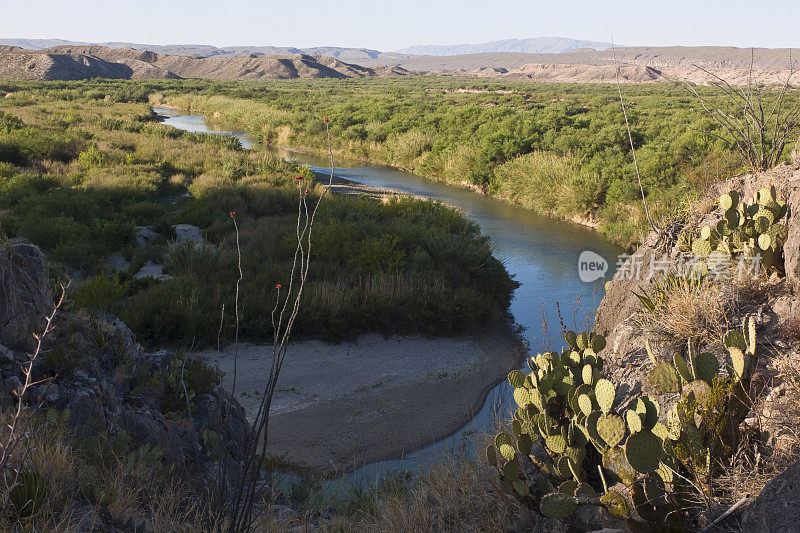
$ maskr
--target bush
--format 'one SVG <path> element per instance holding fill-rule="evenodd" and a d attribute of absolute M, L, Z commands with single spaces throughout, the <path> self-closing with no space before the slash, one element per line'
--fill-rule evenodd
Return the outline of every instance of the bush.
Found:
<path fill-rule="evenodd" d="M 84 169 L 88 169 L 105 166 L 108 161 L 108 156 L 103 152 L 99 150 L 96 146 L 92 144 L 78 155 L 78 162 Z"/>
<path fill-rule="evenodd" d="M 73 296 L 73 304 L 79 308 L 84 308 L 96 312 L 113 314 L 116 313 L 122 304 L 122 300 L 125 293 L 125 285 L 114 278 L 109 278 L 102 274 L 85 280 L 76 290 Z"/>

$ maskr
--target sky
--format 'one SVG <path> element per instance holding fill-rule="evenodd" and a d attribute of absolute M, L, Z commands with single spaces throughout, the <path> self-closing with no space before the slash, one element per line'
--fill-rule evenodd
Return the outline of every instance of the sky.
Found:
<path fill-rule="evenodd" d="M 613 0 L 514 0 L 510 1 L 494 0 L 396 0 L 389 2 L 377 0 L 328 1 L 324 0 L 243 1 L 239 0 L 118 1 L 110 0 L 0 0 L 0 38 L 56 38 L 92 42 L 117 41 L 153 44 L 266 45 L 302 47 L 323 46 L 365 47 L 387 52 L 410 45 L 476 43 L 509 38 L 564 37 L 607 42 L 612 38 L 617 45 L 720 45 L 744 47 L 800 47 L 800 11 L 796 0 L 755 1 Z"/>

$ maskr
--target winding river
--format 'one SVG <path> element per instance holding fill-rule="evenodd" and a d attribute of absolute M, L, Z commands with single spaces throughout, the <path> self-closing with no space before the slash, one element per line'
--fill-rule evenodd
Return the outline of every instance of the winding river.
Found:
<path fill-rule="evenodd" d="M 407 193 L 434 199 L 458 208 L 480 225 L 482 232 L 492 239 L 496 257 L 502 260 L 509 272 L 520 284 L 509 308 L 534 353 L 561 345 L 559 317 L 555 304 L 559 303 L 567 328 L 585 329 L 604 293 L 604 281 L 611 278 L 616 268 L 617 258 L 622 251 L 594 231 L 575 224 L 542 217 L 522 208 L 509 205 L 496 199 L 387 167 L 349 165 L 338 162 L 336 176 L 377 187 L 387 187 Z M 504 381 L 491 391 L 481 411 L 458 432 L 402 458 L 366 465 L 349 475 L 349 481 L 373 480 L 386 471 L 417 471 L 434 459 L 466 442 L 469 434 L 491 428 L 498 410 L 513 403 L 509 386 Z M 189 131 L 232 135 L 239 139 L 244 148 L 251 148 L 256 144 L 245 134 L 214 129 L 205 120 L 203 115 L 185 115 L 171 109 L 155 107 L 154 111 L 164 118 L 163 124 Z M 578 274 L 579 255 L 588 249 L 606 259 L 609 266 L 604 278 L 588 283 L 581 281 Z M 283 157 L 304 164 L 321 173 L 329 172 L 326 158 L 280 148 L 269 148 Z"/>

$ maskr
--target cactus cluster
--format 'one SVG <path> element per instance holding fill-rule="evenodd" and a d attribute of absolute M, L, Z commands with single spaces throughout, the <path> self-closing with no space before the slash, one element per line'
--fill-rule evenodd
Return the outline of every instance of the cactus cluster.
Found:
<path fill-rule="evenodd" d="M 512 433 L 500 433 L 486 451 L 489 462 L 497 467 L 501 475 L 520 496 L 538 502 L 540 513 L 552 518 L 563 518 L 571 514 L 579 503 L 594 503 L 604 506 L 617 516 L 629 518 L 634 510 L 638 517 L 659 521 L 665 518 L 670 508 L 668 498 L 638 500 L 636 495 L 645 494 L 645 486 L 660 487 L 666 495 L 665 483 L 672 483 L 672 478 L 663 472 L 670 471 L 664 463 L 664 441 L 669 437 L 666 427 L 659 423 L 659 404 L 651 398 L 641 397 L 628 406 L 623 417 L 615 410 L 616 388 L 608 379 L 602 378 L 603 360 L 600 354 L 607 343 L 601 335 L 568 331 L 564 335 L 567 347 L 564 351 L 539 354 L 529 360 L 530 372 L 512 371 L 508 377 L 518 407 L 511 425 Z M 600 494 L 587 482 L 589 475 L 585 468 L 589 445 L 602 457 L 603 490 Z M 531 484 L 526 480 L 525 465 L 529 460 L 542 475 Z M 606 476 L 623 487 L 609 489 L 605 482 Z M 534 445 L 543 451 L 539 455 L 534 450 Z M 663 502 L 655 507 L 651 501 Z"/>
<path fill-rule="evenodd" d="M 761 189 L 751 203 L 741 202 L 738 193 L 734 191 L 721 195 L 718 202 L 723 214 L 722 218 L 713 226 L 707 225 L 701 228 L 698 236 L 692 241 L 691 248 L 692 252 L 707 262 L 726 261 L 740 255 L 751 257 L 760 254 L 762 265 L 767 268 L 775 266 L 783 244 L 787 237 L 787 227 L 778 223 L 787 213 L 787 203 L 778 198 L 775 186 Z"/>
<path fill-rule="evenodd" d="M 600 354 L 607 343 L 601 335 L 568 331 L 564 336 L 567 346 L 563 351 L 539 354 L 528 361 L 529 372 L 514 370 L 508 376 L 517 406 L 509 432 L 500 432 L 486 450 L 488 461 L 497 468 L 502 479 L 523 499 L 536 506 L 543 515 L 557 519 L 567 518 L 582 503 L 600 504 L 616 517 L 646 524 L 664 524 L 679 517 L 675 511 L 683 505 L 679 495 L 687 489 L 678 486 L 684 479 L 674 474 L 687 465 L 675 449 L 688 450 L 694 463 L 711 464 L 711 451 L 704 437 L 696 406 L 703 405 L 719 382 L 720 365 L 712 353 L 694 354 L 690 348 L 687 358 L 677 354 L 671 363 L 656 361 L 649 377 L 654 388 L 662 392 L 679 393 L 693 405 L 690 410 L 684 400 L 667 412 L 666 425 L 660 421 L 661 407 L 655 399 L 642 395 L 624 406 L 618 406 L 615 384 L 602 376 L 604 361 Z M 742 332 L 727 333 L 724 343 L 730 353 L 728 373 L 733 384 L 745 379 L 755 352 L 755 325 L 751 316 L 746 322 Z M 589 474 L 597 466 L 602 487 Z M 693 464 L 692 472 L 705 471 Z"/>

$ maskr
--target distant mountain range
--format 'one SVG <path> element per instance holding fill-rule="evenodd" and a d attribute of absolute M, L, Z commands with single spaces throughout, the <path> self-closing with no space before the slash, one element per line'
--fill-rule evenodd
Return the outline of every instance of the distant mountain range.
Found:
<path fill-rule="evenodd" d="M 57 39 L 0 39 L 0 45 L 16 46 L 27 49 L 38 50 L 60 46 L 85 46 L 98 45 L 114 49 L 129 48 L 154 52 L 159 54 L 201 57 L 254 55 L 281 55 L 296 54 L 319 55 L 347 61 L 361 61 L 380 58 L 389 58 L 404 55 L 449 56 L 455 55 L 498 52 L 533 53 L 562 53 L 584 48 L 598 50 L 604 50 L 611 47 L 611 43 L 588 41 L 557 37 L 544 37 L 525 39 L 509 39 L 477 44 L 441 45 L 424 45 L 407 47 L 392 53 L 383 53 L 377 50 L 364 48 L 324 47 L 303 48 L 268 46 L 245 46 L 217 47 L 209 45 L 189 44 L 157 45 L 123 42 L 90 43 Z"/>
<path fill-rule="evenodd" d="M 321 47 L 303 48 L 267 46 L 235 46 L 222 48 L 209 45 L 189 44 L 157 45 L 123 42 L 112 42 L 94 43 L 74 41 L 59 39 L 18 39 L 6 38 L 0 40 L 0 45 L 15 46 L 26 49 L 40 50 L 60 46 L 101 46 L 113 49 L 131 49 L 149 51 L 160 54 L 199 57 L 262 55 L 268 56 L 297 54 L 316 55 L 331 57 L 345 61 L 354 61 L 377 58 L 381 55 L 380 51 L 363 48 Z"/>
<path fill-rule="evenodd" d="M 611 43 L 581 40 L 559 37 L 544 37 L 540 38 L 516 39 L 508 39 L 476 44 L 436 45 L 421 45 L 407 47 L 396 51 L 396 53 L 410 55 L 445 56 L 468 54 L 505 52 L 524 53 L 564 53 L 579 49 L 585 49 L 604 50 L 612 47 Z"/>
<path fill-rule="evenodd" d="M 111 48 L 97 45 L 77 46 L 58 46 L 34 50 L 0 44 L 0 78 L 38 80 L 75 80 L 99 77 L 117 79 L 192 78 L 215 79 L 284 79 L 307 78 L 340 78 L 406 75 L 406 70 L 396 67 L 380 67 L 370 68 L 344 62 L 333 57 L 302 54 L 262 55 L 224 54 L 208 57 L 192 57 L 185 55 L 170 55 L 129 48 Z"/>

